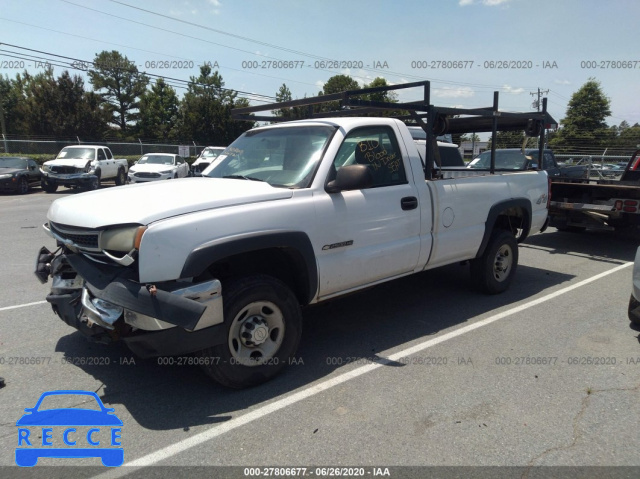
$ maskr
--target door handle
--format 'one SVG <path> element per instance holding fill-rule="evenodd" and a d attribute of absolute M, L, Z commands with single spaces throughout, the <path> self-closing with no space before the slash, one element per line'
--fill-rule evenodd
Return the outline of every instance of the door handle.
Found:
<path fill-rule="evenodd" d="M 410 196 L 409 197 L 405 197 L 401 199 L 401 206 L 402 210 L 409 210 L 416 209 L 418 205 L 418 201 L 416 197 Z"/>

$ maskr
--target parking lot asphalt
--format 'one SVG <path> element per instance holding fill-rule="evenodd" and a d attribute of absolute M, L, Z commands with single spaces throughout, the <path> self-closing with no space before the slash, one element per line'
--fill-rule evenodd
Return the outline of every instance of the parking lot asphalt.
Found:
<path fill-rule="evenodd" d="M 60 465 L 60 459 L 43 459 L 29 472 L 14 465 L 18 420 L 45 390 L 64 389 L 95 391 L 123 422 L 124 467 L 106 470 L 97 459 L 70 460 L 63 463 L 95 467 L 76 471 L 79 476 L 104 473 L 114 478 L 135 471 L 162 471 L 162 466 L 199 467 L 212 478 L 210 466 L 266 467 L 271 466 L 309 467 L 305 475 L 323 475 L 315 466 L 364 466 L 366 475 L 376 474 L 372 467 L 390 467 L 391 477 L 413 477 L 414 470 L 400 471 L 398 466 L 464 466 L 468 476 L 476 466 L 495 466 L 488 478 L 512 465 L 519 476 L 536 477 L 548 466 L 631 466 L 636 468 L 606 470 L 621 477 L 640 471 L 639 437 L 640 425 L 640 345 L 637 332 L 629 327 L 626 310 L 631 289 L 631 266 L 640 236 L 607 232 L 563 233 L 551 228 L 521 244 L 519 270 L 509 292 L 487 297 L 470 289 L 468 266 L 452 265 L 380 285 L 367 291 L 305 309 L 302 341 L 295 361 L 273 382 L 238 392 L 214 384 L 195 366 L 162 363 L 155 359 L 140 360 L 123 346 L 93 344 L 58 319 L 44 299 L 49 289 L 33 276 L 34 257 L 40 246 L 56 246 L 41 228 L 51 201 L 70 192 L 63 189 L 52 195 L 35 190 L 24 196 L 0 195 L 0 239 L 6 250 L 0 260 L 0 374 L 7 383 L 0 391 L 0 471 L 36 475 L 39 466 Z M 188 477 L 194 471 L 173 468 L 172 475 Z M 236 470 L 241 478 L 248 470 Z"/>

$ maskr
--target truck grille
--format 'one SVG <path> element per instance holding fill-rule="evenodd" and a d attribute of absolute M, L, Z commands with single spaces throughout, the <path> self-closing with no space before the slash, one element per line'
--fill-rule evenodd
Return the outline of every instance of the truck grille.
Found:
<path fill-rule="evenodd" d="M 133 176 L 140 178 L 158 178 L 162 176 L 158 173 L 142 172 L 137 172 L 139 173 L 135 173 Z"/>
<path fill-rule="evenodd" d="M 58 237 L 71 242 L 81 250 L 99 252 L 99 236 L 100 232 L 97 230 L 76 227 L 58 224 L 51 222 L 49 224 L 51 229 Z"/>
<path fill-rule="evenodd" d="M 72 174 L 84 172 L 84 169 L 79 169 L 75 167 L 71 166 L 59 166 L 53 165 L 55 166 L 50 166 L 50 169 L 52 173 L 61 174 Z"/>

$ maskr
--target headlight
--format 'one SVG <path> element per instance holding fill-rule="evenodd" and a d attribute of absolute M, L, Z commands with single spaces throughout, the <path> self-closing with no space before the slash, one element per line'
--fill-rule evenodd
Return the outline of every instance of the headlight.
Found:
<path fill-rule="evenodd" d="M 128 226 L 130 227 L 115 228 L 103 231 L 100 236 L 99 243 L 100 248 L 104 250 L 108 250 L 124 252 L 129 252 L 139 247 L 142 236 L 147 227 L 143 226 Z"/>
<path fill-rule="evenodd" d="M 51 167 L 49 165 L 43 164 L 42 169 L 42 171 L 46 172 L 50 172 L 51 171 Z"/>
<path fill-rule="evenodd" d="M 0 174 L 0 179 L 4 179 L 11 178 L 12 176 L 12 174 L 2 174 L 1 176 Z"/>
<path fill-rule="evenodd" d="M 165 171 L 160 171 L 160 174 L 168 174 L 172 173 L 173 170 L 163 170 Z"/>

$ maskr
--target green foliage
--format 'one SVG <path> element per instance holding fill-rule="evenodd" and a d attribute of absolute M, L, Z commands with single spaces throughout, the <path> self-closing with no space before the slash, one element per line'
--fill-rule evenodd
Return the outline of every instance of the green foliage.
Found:
<path fill-rule="evenodd" d="M 359 90 L 360 88 L 358 82 L 347 75 L 340 75 L 331 76 L 323 86 L 323 90 L 318 93 L 318 95 L 327 95 L 344 92 L 344 91 Z M 318 106 L 314 106 L 314 111 L 319 112 L 338 111 L 340 107 L 340 101 L 332 101 Z"/>
<path fill-rule="evenodd" d="M 323 90 L 318 95 L 327 95 L 335 93 L 339 93 L 344 91 L 353 90 L 359 90 L 360 87 L 356 80 L 353 79 L 347 75 L 335 75 L 327 80 L 323 87 Z"/>
<path fill-rule="evenodd" d="M 570 151 L 586 147 L 601 147 L 608 146 L 611 140 L 615 137 L 615 133 L 607 127 L 605 120 L 611 114 L 610 101 L 605 95 L 601 88 L 600 83 L 591 77 L 580 89 L 573 94 L 569 102 L 565 118 L 561 120 L 561 127 L 549 144 L 558 152 Z"/>
<path fill-rule="evenodd" d="M 294 107 L 292 108 L 285 108 L 277 110 L 271 111 L 275 116 L 284 118 L 285 120 L 289 121 L 307 118 L 307 107 Z M 291 92 L 284 82 L 276 94 L 276 102 L 282 102 L 291 101 L 292 97 Z"/>
<path fill-rule="evenodd" d="M 126 137 L 132 128 L 131 124 L 137 121 L 139 117 L 138 111 L 140 98 L 145 92 L 150 79 L 146 75 L 139 73 L 136 64 L 115 50 L 110 52 L 103 51 L 95 56 L 94 63 L 94 68 L 88 71 L 88 75 L 94 90 L 98 92 L 106 103 L 111 114 L 110 122 L 119 128 L 121 136 Z"/>
<path fill-rule="evenodd" d="M 105 112 L 102 108 L 100 98 L 94 94 L 85 91 L 83 79 L 77 75 L 72 76 L 66 70 L 56 79 L 53 74 L 54 69 L 50 68 L 35 75 L 31 75 L 25 71 L 23 75 L 18 74 L 14 80 L 4 79 L 0 80 L 0 95 L 2 96 L 6 122 L 7 134 L 67 137 L 82 136 L 86 138 L 94 138 L 101 137 L 107 127 Z"/>
<path fill-rule="evenodd" d="M 177 136 L 177 129 L 179 102 L 178 98 L 174 89 L 165 83 L 164 79 L 159 78 L 153 86 L 143 94 L 140 100 L 140 119 L 138 123 L 138 128 L 139 136 L 146 139 L 153 139 L 166 141 Z"/>
<path fill-rule="evenodd" d="M 18 134 L 20 133 L 18 125 L 19 121 L 18 103 L 21 99 L 21 92 L 14 81 L 12 81 L 6 76 L 0 76 L 0 107 L 3 111 L 5 130 L 5 134 Z"/>
<path fill-rule="evenodd" d="M 231 109 L 249 106 L 248 100 L 244 98 L 237 98 L 237 93 L 224 88 L 224 82 L 218 71 L 213 72 L 209 65 L 202 65 L 200 69 L 200 76 L 190 78 L 191 82 L 180 105 L 179 120 L 179 128 L 183 137 L 192 138 L 202 144 L 217 146 L 226 146 L 234 140 L 245 131 L 253 127 L 253 122 L 243 121 L 236 121 L 231 118 Z"/>

